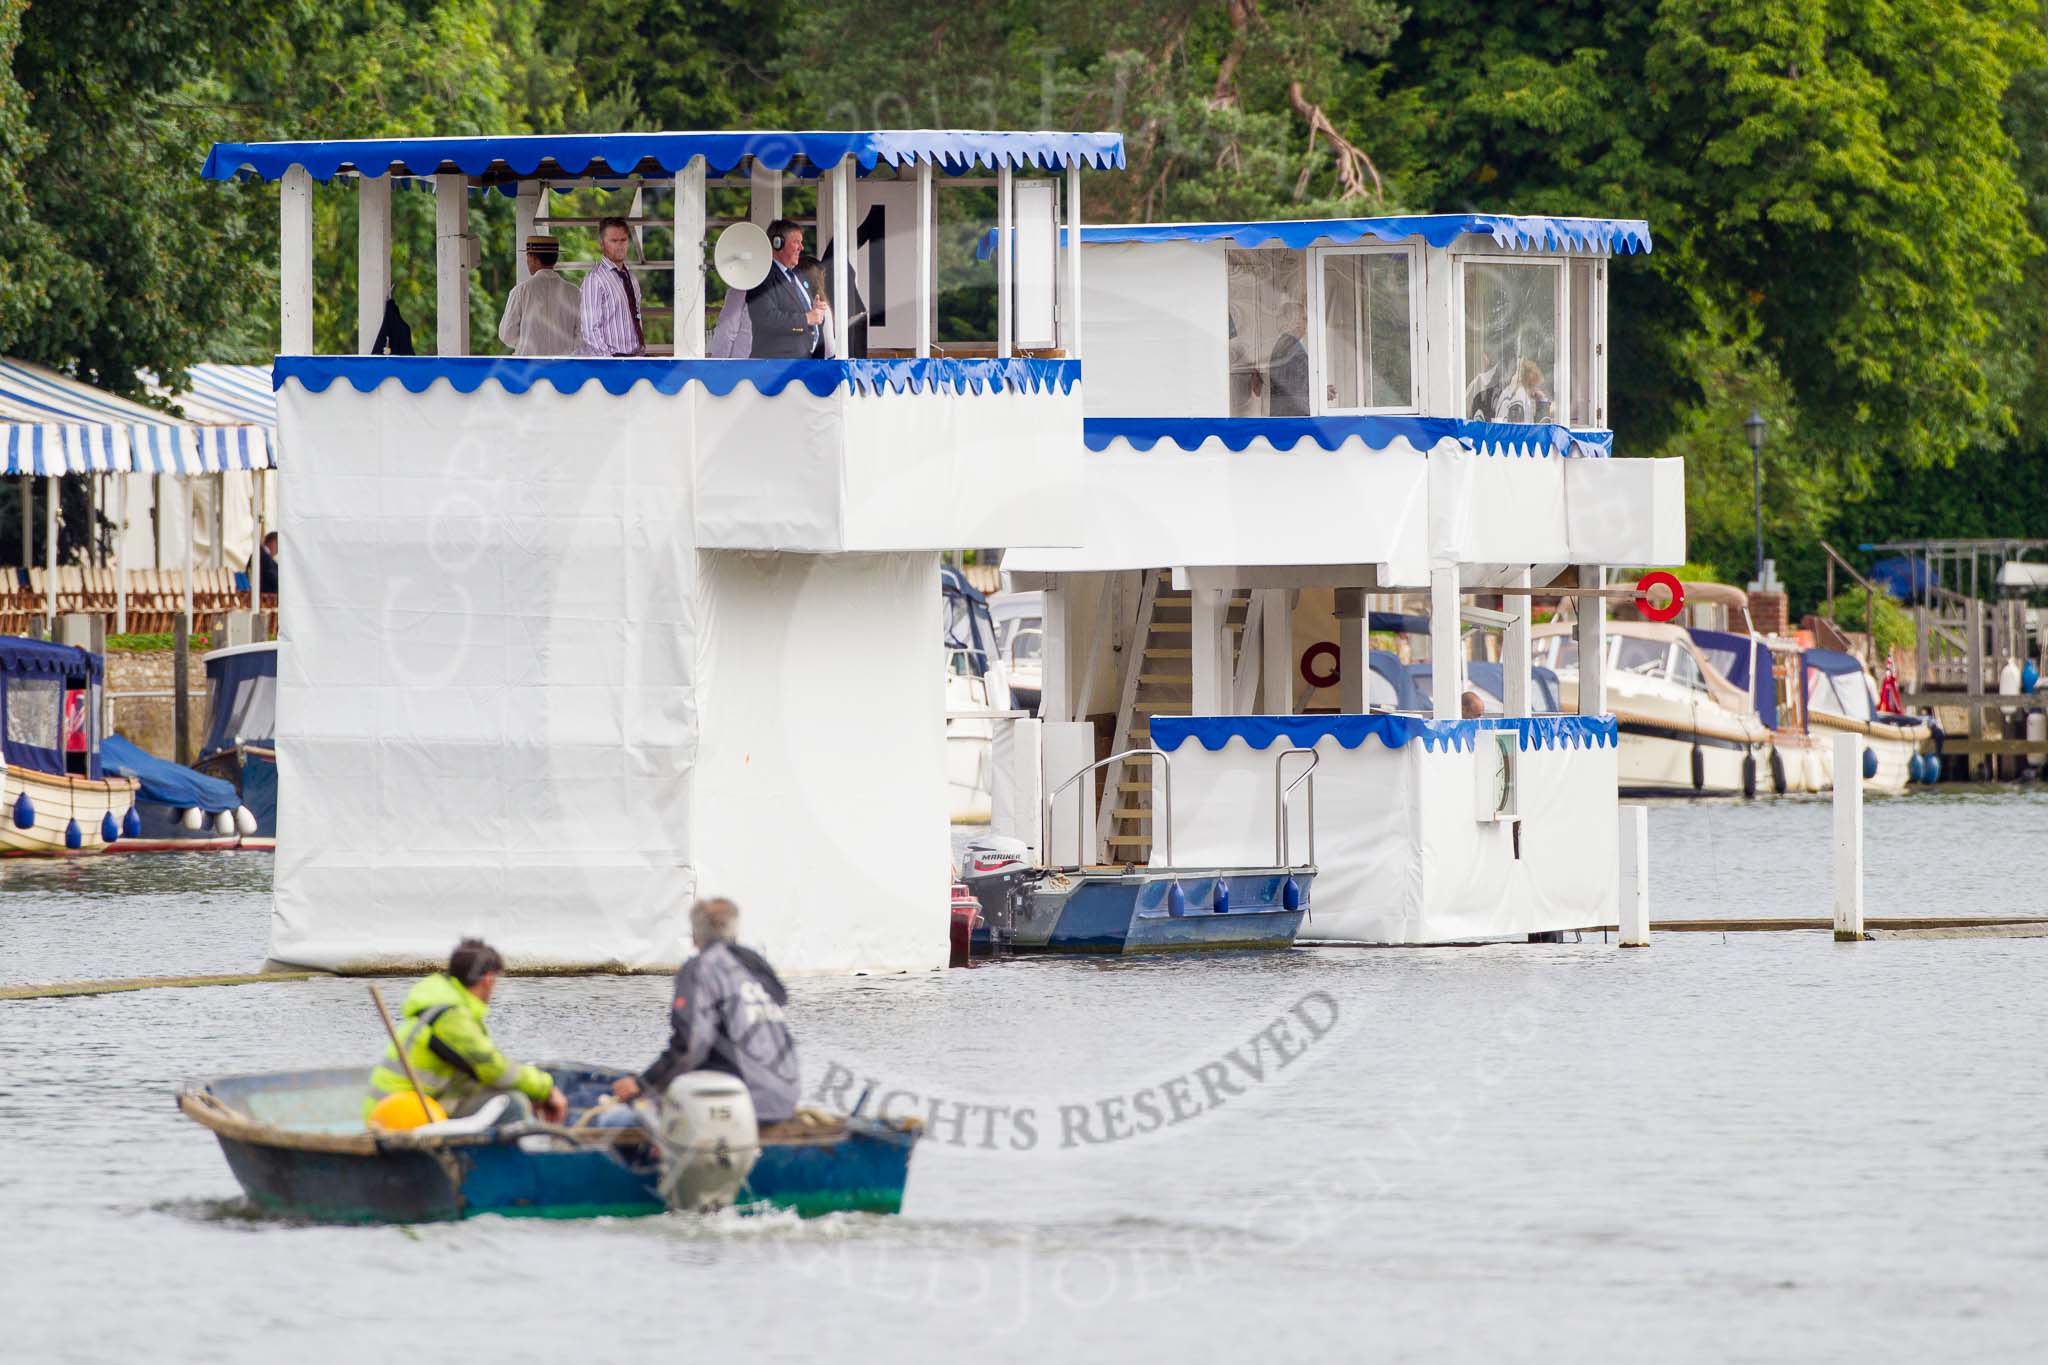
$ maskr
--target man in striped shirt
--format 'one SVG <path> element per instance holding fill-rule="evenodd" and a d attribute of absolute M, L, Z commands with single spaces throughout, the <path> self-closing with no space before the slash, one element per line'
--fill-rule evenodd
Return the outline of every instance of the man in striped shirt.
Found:
<path fill-rule="evenodd" d="M 645 340 L 640 311 L 640 297 L 636 282 L 625 264 L 631 233 L 623 218 L 607 217 L 599 225 L 599 242 L 603 257 L 587 271 L 581 290 L 581 353 L 588 356 L 637 356 L 645 354 Z"/>

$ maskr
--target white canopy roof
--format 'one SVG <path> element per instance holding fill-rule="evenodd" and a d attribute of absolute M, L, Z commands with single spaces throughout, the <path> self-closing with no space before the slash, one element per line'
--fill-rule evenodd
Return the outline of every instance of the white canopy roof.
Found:
<path fill-rule="evenodd" d="M 5 475 L 55 476 L 87 472 L 198 474 L 274 467 L 275 404 L 270 398 L 267 366 L 194 366 L 194 397 L 175 396 L 187 415 L 182 419 L 32 363 L 0 357 L 0 449 L 5 451 Z"/>

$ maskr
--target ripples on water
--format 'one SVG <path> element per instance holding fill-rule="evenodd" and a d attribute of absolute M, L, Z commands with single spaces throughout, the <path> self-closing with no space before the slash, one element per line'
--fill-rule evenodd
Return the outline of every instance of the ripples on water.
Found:
<path fill-rule="evenodd" d="M 1643 953 L 1585 944 L 1387 951 L 1321 949 L 1217 959 L 1027 963 L 963 972 L 791 983 L 807 1077 L 838 1067 L 932 1100 L 1035 1109 L 1041 1142 L 1026 1152 L 926 1142 L 903 1216 L 657 1218 L 561 1224 L 494 1219 L 412 1229 L 307 1227 L 252 1215 L 209 1135 L 176 1115 L 169 1091 L 182 1078 L 371 1058 L 382 1037 L 360 982 L 327 981 L 0 1003 L 0 1288 L 9 1360 L 393 1360 L 424 1348 L 509 1360 L 742 1355 L 750 1359 L 1030 1360 L 1439 1358 L 1457 1360 L 2032 1359 L 2048 1320 L 2038 1282 L 2048 1263 L 2047 939 L 1834 944 L 1821 935 L 1669 934 Z M 6 866 L 0 881 L 0 981 L 250 970 L 264 955 L 269 861 L 259 856 L 188 855 Z M 1870 803 L 1870 913 L 2048 913 L 2048 798 L 2006 790 Z M 1652 825 L 1658 917 L 1827 914 L 1827 804 L 1801 802 L 1655 807 Z M 1182 1124 L 1145 1138 L 1062 1151 L 1058 1110 L 1157 1087 L 1219 1058 L 1313 991 L 1337 1001 L 1339 1023 L 1282 1074 Z M 639 1064 L 660 1045 L 667 983 L 655 977 L 510 980 L 494 1017 L 509 1051 Z"/>

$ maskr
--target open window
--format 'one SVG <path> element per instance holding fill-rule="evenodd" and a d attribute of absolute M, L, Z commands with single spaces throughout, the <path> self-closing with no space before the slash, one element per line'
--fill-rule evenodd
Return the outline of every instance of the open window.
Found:
<path fill-rule="evenodd" d="M 1567 332 L 1567 285 L 1563 261 L 1505 257 L 1476 257 L 1463 260 L 1459 273 L 1462 405 L 1460 416 L 1477 421 L 1542 424 L 1563 419 L 1559 395 L 1570 391 L 1565 339 Z"/>
<path fill-rule="evenodd" d="M 1336 414 L 1417 412 L 1421 406 L 1418 338 L 1420 266 L 1414 246 L 1383 247 L 1330 248 L 1315 252 L 1320 410 Z"/>

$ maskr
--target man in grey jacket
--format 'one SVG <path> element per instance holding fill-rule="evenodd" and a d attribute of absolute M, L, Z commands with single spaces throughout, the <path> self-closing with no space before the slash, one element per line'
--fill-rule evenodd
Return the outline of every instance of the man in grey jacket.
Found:
<path fill-rule="evenodd" d="M 780 1123 L 795 1115 L 800 1077 L 793 1041 L 783 1018 L 787 992 L 769 964 L 758 953 L 736 944 L 738 909 L 728 898 L 699 899 L 689 912 L 697 955 L 682 964 L 675 979 L 670 1016 L 672 1034 L 667 1049 L 637 1077 L 623 1077 L 613 1085 L 613 1094 L 627 1100 L 643 1092 L 659 1095 L 675 1077 L 692 1070 L 712 1070 L 734 1075 L 748 1086 L 759 1124 Z"/>

